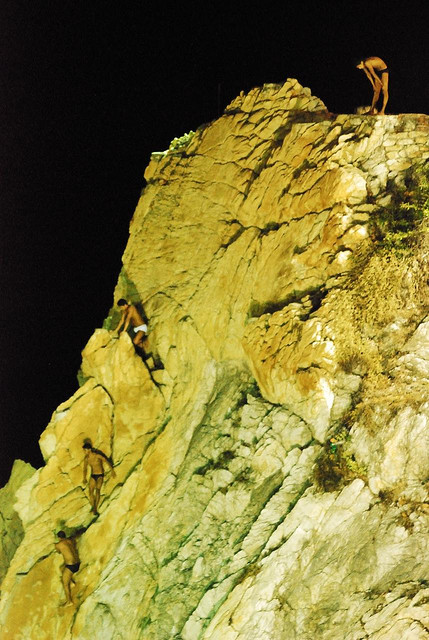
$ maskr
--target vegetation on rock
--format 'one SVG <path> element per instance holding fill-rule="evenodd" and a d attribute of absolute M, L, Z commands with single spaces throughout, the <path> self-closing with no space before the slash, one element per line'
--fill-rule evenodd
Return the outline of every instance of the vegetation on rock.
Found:
<path fill-rule="evenodd" d="M 370 232 L 378 252 L 392 253 L 399 257 L 408 256 L 421 243 L 427 242 L 426 235 L 429 225 L 429 164 L 415 169 L 411 169 L 405 174 L 403 184 L 399 184 L 392 180 L 387 186 L 387 191 L 390 195 L 390 201 L 387 206 L 377 209 L 370 221 Z"/>
<path fill-rule="evenodd" d="M 174 137 L 169 146 L 169 151 L 181 151 L 185 149 L 189 144 L 192 140 L 196 132 L 192 130 L 187 133 L 179 137 Z"/>

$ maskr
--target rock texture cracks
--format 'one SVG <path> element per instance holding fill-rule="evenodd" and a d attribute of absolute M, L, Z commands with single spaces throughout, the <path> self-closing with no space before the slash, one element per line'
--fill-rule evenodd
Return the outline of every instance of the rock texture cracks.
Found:
<path fill-rule="evenodd" d="M 429 327 L 425 244 L 407 261 L 370 254 L 360 263 L 372 216 L 390 201 L 392 184 L 403 185 L 406 172 L 429 159 L 427 115 L 373 116 L 334 115 L 294 79 L 282 85 L 266 85 L 234 100 L 221 117 L 166 153 L 154 153 L 145 174 L 147 184 L 135 212 L 115 294 L 142 303 L 149 319 L 150 369 L 135 352 L 129 336 L 111 333 L 118 319 L 114 308 L 102 329 L 97 329 L 84 349 L 79 388 L 73 397 L 59 406 L 39 441 L 46 463 L 14 492 L 14 512 L 21 522 L 12 552 L 5 553 L 0 618 L 2 640 L 34 639 L 195 640 L 418 640 L 429 637 L 428 438 Z M 82 485 L 82 441 L 87 437 L 114 460 L 117 477 L 104 482 L 99 518 L 91 517 L 87 491 Z M 79 531 L 78 548 L 82 563 L 75 590 L 76 606 L 62 608 L 61 559 L 53 548 L 55 530 Z"/>

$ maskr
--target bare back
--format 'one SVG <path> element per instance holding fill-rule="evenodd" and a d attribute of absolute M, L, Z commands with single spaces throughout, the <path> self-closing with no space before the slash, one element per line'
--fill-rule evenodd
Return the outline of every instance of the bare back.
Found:
<path fill-rule="evenodd" d="M 372 56 L 370 57 L 365 59 L 364 62 L 365 66 L 366 66 L 375 70 L 380 71 L 386 69 L 387 67 L 386 63 L 380 58 L 376 56 Z"/>
<path fill-rule="evenodd" d="M 132 326 L 135 327 L 139 326 L 145 323 L 141 315 L 138 311 L 136 307 L 134 305 L 130 305 L 127 310 L 127 314 L 129 319 Z"/>
<path fill-rule="evenodd" d="M 104 468 L 103 463 L 104 457 L 99 454 L 90 450 L 88 454 L 88 458 L 87 459 L 92 473 L 98 475 L 104 474 Z"/>
<path fill-rule="evenodd" d="M 79 562 L 79 558 L 74 540 L 70 539 L 62 539 L 57 543 L 55 545 L 57 551 L 61 553 L 64 559 L 66 565 L 71 565 Z"/>

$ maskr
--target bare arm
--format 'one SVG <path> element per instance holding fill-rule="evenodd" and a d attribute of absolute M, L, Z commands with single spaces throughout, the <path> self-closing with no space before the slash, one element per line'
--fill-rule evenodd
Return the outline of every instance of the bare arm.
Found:
<path fill-rule="evenodd" d="M 105 461 L 108 465 L 110 467 L 112 474 L 111 472 L 112 477 L 116 477 L 116 474 L 114 470 L 114 467 L 110 460 L 109 460 L 106 456 Z"/>
<path fill-rule="evenodd" d="M 127 313 L 128 312 L 123 312 L 121 319 L 115 330 L 116 331 L 119 333 L 119 332 L 125 321 L 125 320 Z"/>
<path fill-rule="evenodd" d="M 371 83 L 372 86 L 375 90 L 375 85 L 372 77 L 367 68 L 367 67 L 364 66 L 363 68 L 364 72 L 368 78 Z"/>
<path fill-rule="evenodd" d="M 85 455 L 83 466 L 83 484 L 86 484 L 87 478 L 88 459 Z"/>
<path fill-rule="evenodd" d="M 369 66 L 364 66 L 364 70 L 372 85 L 375 90 L 376 85 L 382 85 L 381 81 L 377 75 L 372 67 L 372 66 L 367 65 Z"/>
<path fill-rule="evenodd" d="M 117 330 L 118 334 L 121 329 L 122 325 L 124 325 L 123 330 L 126 332 L 129 326 L 131 319 L 131 307 L 130 307 L 125 311 L 124 310 L 123 315 L 119 324 L 116 329 Z"/>
<path fill-rule="evenodd" d="M 97 450 L 96 453 L 97 457 L 97 461 L 99 462 L 101 466 L 100 471 L 96 471 L 98 473 L 102 471 L 104 474 L 104 464 L 106 463 L 110 468 L 112 472 L 112 477 L 115 477 L 116 475 L 113 467 L 113 463 L 111 461 L 103 451 Z"/>
<path fill-rule="evenodd" d="M 130 324 L 131 320 L 131 308 L 129 308 L 126 313 L 126 323 L 125 321 L 124 331 L 126 332 Z"/>

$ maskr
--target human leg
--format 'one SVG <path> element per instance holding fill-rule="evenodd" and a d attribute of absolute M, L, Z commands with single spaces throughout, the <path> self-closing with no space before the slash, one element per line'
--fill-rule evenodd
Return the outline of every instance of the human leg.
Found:
<path fill-rule="evenodd" d="M 89 480 L 89 500 L 91 505 L 92 511 L 94 508 L 94 495 L 95 485 L 95 481 L 91 476 Z"/>
<path fill-rule="evenodd" d="M 104 474 L 100 473 L 101 474 L 91 474 L 89 481 L 89 498 L 91 506 L 91 509 L 94 514 L 98 514 L 98 504 L 99 504 L 101 488 L 103 483 Z"/>
<path fill-rule="evenodd" d="M 146 337 L 144 332 L 142 331 L 138 331 L 135 336 L 133 340 L 133 344 L 136 346 L 141 347 L 145 337 Z"/>
<path fill-rule="evenodd" d="M 382 86 L 380 81 L 374 85 L 374 89 L 373 98 L 370 111 L 370 115 L 374 115 L 374 113 L 375 107 L 379 98 L 380 92 Z"/>
<path fill-rule="evenodd" d="M 62 577 L 62 581 L 65 594 L 66 598 L 66 604 L 69 604 L 73 602 L 71 595 L 71 588 L 70 584 L 72 580 L 73 575 L 70 569 L 66 566 L 63 568 Z"/>
<path fill-rule="evenodd" d="M 93 511 L 96 515 L 98 512 L 98 507 L 100 499 L 101 489 L 103 482 L 103 476 L 99 475 L 95 481 L 95 491 L 93 509 Z"/>
<path fill-rule="evenodd" d="M 388 90 L 389 74 L 386 72 L 382 74 L 382 83 L 383 101 L 382 110 L 381 108 L 380 114 L 384 115 L 385 113 L 385 108 L 387 104 L 389 96 Z"/>

